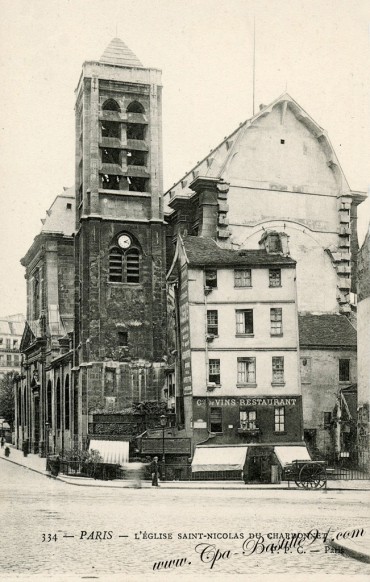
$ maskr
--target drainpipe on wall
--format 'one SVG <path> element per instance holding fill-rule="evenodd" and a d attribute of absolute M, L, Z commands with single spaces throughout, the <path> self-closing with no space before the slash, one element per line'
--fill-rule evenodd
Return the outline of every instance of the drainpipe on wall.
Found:
<path fill-rule="evenodd" d="M 204 300 L 204 305 L 205 327 L 205 331 L 204 335 L 205 343 L 205 359 L 206 385 L 206 389 L 207 391 L 208 381 L 208 359 L 209 357 L 208 352 L 207 331 L 207 307 L 208 309 L 207 300 L 207 295 L 205 291 L 206 283 L 205 267 L 204 266 L 203 273 L 203 278 Z"/>
<path fill-rule="evenodd" d="M 341 402 L 340 395 L 336 395 L 337 401 L 336 421 L 335 434 L 335 441 L 334 445 L 335 453 L 338 461 L 340 459 L 341 447 L 341 416 L 342 418 Z"/>

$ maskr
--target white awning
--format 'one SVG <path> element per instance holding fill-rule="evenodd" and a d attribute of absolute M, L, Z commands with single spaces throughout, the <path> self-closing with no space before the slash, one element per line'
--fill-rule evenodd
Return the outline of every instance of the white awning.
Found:
<path fill-rule="evenodd" d="M 311 460 L 309 453 L 305 445 L 300 446 L 275 446 L 274 449 L 276 455 L 279 461 L 283 468 L 288 464 L 296 460 L 300 460 L 304 461 L 307 460 Z"/>
<path fill-rule="evenodd" d="M 192 463 L 192 472 L 209 471 L 223 471 L 242 470 L 245 462 L 248 447 L 240 446 L 225 446 L 221 447 L 197 447 L 195 451 Z"/>
<path fill-rule="evenodd" d="M 129 457 L 129 441 L 120 441 L 98 440 L 91 440 L 89 446 L 89 450 L 96 450 L 100 453 L 102 457 L 104 462 L 114 464 L 118 464 L 122 465 L 128 463 Z"/>

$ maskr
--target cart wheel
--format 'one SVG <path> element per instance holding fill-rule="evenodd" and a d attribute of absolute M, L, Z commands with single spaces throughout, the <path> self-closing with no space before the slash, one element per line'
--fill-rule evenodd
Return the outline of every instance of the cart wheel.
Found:
<path fill-rule="evenodd" d="M 326 485 L 327 481 L 327 477 L 326 468 L 324 467 L 322 467 L 321 473 L 320 482 L 318 486 L 320 488 L 322 488 Z"/>
<path fill-rule="evenodd" d="M 322 487 L 325 485 L 326 479 L 326 473 L 325 469 L 322 465 L 318 464 L 305 464 L 301 469 L 299 475 L 299 479 L 303 487 L 307 489 Z"/>
<path fill-rule="evenodd" d="M 296 481 L 295 479 L 295 484 L 299 487 L 303 487 L 303 484 L 297 479 Z"/>

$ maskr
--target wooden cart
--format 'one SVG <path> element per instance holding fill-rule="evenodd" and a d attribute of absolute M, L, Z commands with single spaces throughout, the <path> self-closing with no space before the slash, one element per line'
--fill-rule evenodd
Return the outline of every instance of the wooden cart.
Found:
<path fill-rule="evenodd" d="M 325 487 L 327 482 L 326 461 L 296 460 L 286 466 L 284 470 L 285 478 L 290 484 L 290 481 L 294 481 L 298 487 L 301 487 L 306 489 L 319 488 Z"/>

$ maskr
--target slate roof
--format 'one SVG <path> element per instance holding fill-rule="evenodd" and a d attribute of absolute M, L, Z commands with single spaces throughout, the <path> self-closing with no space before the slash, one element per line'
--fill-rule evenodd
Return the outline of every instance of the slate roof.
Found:
<path fill-rule="evenodd" d="M 357 344 L 357 334 L 355 329 L 346 316 L 337 314 L 330 314 L 314 315 L 309 314 L 305 315 L 299 315 L 298 319 L 299 323 L 299 341 L 301 347 L 307 347 L 311 346 L 315 347 L 338 348 L 356 348 Z"/>
<path fill-rule="evenodd" d="M 125 66 L 138 67 L 143 68 L 143 65 L 137 57 L 127 46 L 122 40 L 118 38 L 114 38 L 105 50 L 103 54 L 100 59 L 100 62 L 112 65 L 118 65 Z"/>
<path fill-rule="evenodd" d="M 240 250 L 226 249 L 219 247 L 215 241 L 211 239 L 203 237 L 188 236 L 183 239 L 184 247 L 189 264 L 193 266 L 223 266 L 227 267 L 240 265 L 241 266 L 264 266 L 269 265 L 273 266 L 294 267 L 296 263 L 293 259 L 277 254 L 270 254 L 263 250 L 250 250 L 244 249 Z"/>

